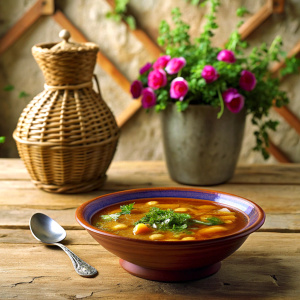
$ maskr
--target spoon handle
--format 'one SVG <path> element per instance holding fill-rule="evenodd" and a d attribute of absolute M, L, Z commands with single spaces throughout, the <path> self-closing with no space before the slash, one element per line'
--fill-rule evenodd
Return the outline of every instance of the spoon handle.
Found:
<path fill-rule="evenodd" d="M 62 244 L 58 243 L 54 243 L 54 245 L 56 245 L 66 252 L 65 253 L 69 256 L 69 257 L 71 260 L 76 272 L 80 275 L 84 277 L 91 277 L 96 275 L 97 274 L 97 270 L 93 267 L 85 262 L 81 259 L 69 249 L 65 246 Z"/>

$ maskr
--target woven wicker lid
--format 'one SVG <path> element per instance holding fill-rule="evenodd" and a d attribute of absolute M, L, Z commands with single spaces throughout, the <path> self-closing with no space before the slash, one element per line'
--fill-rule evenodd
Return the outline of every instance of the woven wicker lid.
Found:
<path fill-rule="evenodd" d="M 71 36 L 69 32 L 64 29 L 58 34 L 62 41 L 58 43 L 44 43 L 33 46 L 32 53 L 35 59 L 39 65 L 44 75 L 47 84 L 57 86 L 82 84 L 80 83 L 92 81 L 93 72 L 96 62 L 97 53 L 99 48 L 96 44 L 88 42 L 89 43 L 80 43 L 70 42 L 69 40 Z"/>

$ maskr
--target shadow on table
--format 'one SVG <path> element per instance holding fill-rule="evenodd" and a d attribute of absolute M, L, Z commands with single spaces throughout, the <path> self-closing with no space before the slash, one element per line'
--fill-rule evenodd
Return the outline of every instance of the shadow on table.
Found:
<path fill-rule="evenodd" d="M 298 275 L 292 264 L 276 257 L 267 257 L 262 254 L 256 254 L 255 258 L 241 255 L 233 257 L 222 262 L 222 266 L 219 272 L 207 278 L 195 281 L 179 283 L 147 282 L 149 283 L 143 286 L 144 292 L 152 294 L 159 288 L 164 295 L 183 296 L 193 298 L 201 295 L 201 299 L 231 299 L 243 299 L 244 296 L 248 299 L 260 299 L 272 297 L 272 299 L 278 299 L 284 295 L 286 299 L 296 299 L 297 289 L 299 296 L 300 291 L 300 287 L 292 284 L 297 281 L 290 278 Z"/>

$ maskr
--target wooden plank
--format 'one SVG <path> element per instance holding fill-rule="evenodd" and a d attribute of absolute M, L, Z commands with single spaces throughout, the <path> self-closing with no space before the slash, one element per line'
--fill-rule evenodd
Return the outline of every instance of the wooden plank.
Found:
<path fill-rule="evenodd" d="M 16 227 L 13 229 L 6 229 L 0 228 L 0 244 L 34 244 L 41 245 L 41 242 L 40 242 L 34 238 L 29 229 L 29 223 L 26 228 L 21 229 Z M 67 235 L 62 244 L 69 245 L 98 245 L 98 243 L 81 227 L 76 228 L 72 229 L 67 229 L 65 227 Z M 54 220 L 58 221 L 57 219 Z"/>
<path fill-rule="evenodd" d="M 63 252 L 56 247 L 48 247 L 41 244 L 0 244 L 1 265 L 0 270 L 4 276 L 0 276 L 1 297 L 5 299 L 19 298 L 30 299 L 75 299 L 80 298 L 129 299 L 198 299 L 201 293 L 201 298 L 210 300 L 221 299 L 285 299 L 294 300 L 299 299 L 300 287 L 298 281 L 300 269 L 300 260 L 299 251 L 300 243 L 299 234 L 261 233 L 257 232 L 251 235 L 241 248 L 235 253 L 223 261 L 221 270 L 213 276 L 200 280 L 182 283 L 168 283 L 148 281 L 131 275 L 124 271 L 118 264 L 118 258 L 107 251 L 99 245 L 91 244 L 81 245 L 79 237 L 68 247 L 89 263 L 97 268 L 100 274 L 96 277 L 88 279 L 78 276 L 73 269 L 71 262 Z"/>
<path fill-rule="evenodd" d="M 253 184 L 300 185 L 300 164 L 252 164 L 250 165 L 241 165 L 237 166 L 234 176 L 229 182 L 229 184 Z M 123 180 L 123 184 L 126 184 L 128 178 L 133 178 L 133 182 L 135 180 L 141 181 L 146 174 L 148 179 L 152 176 L 151 182 L 166 184 L 168 183 L 172 186 L 173 182 L 169 177 L 165 161 L 112 161 L 112 162 L 108 171 L 108 180 L 110 181 Z M 22 188 L 27 189 L 33 188 L 32 183 L 24 183 L 21 181 L 30 181 L 30 177 L 21 159 L 0 159 L 0 187 L 8 187 L 19 183 Z"/>
<path fill-rule="evenodd" d="M 1 196 L 0 201 L 0 206 L 2 209 L 7 208 L 14 208 L 18 207 L 19 210 L 29 209 L 39 210 L 43 209 L 58 210 L 66 210 L 76 208 L 84 202 L 106 194 L 123 190 L 154 187 L 179 187 L 188 188 L 188 186 L 175 183 L 171 184 L 169 180 L 163 180 L 160 183 L 160 177 L 152 181 L 150 176 L 145 175 L 143 179 L 139 175 L 132 178 L 124 179 L 124 176 L 121 177 L 115 176 L 106 182 L 102 190 L 95 191 L 83 194 L 78 194 L 64 195 L 48 193 L 38 189 L 31 189 L 27 190 L 23 189 L 3 188 L 0 189 Z M 224 184 L 211 187 L 201 187 L 207 190 L 220 191 L 240 196 L 253 201 L 260 205 L 268 213 L 291 213 L 300 211 L 300 185 L 270 185 L 252 184 L 250 188 L 249 185 L 237 184 Z"/>
<path fill-rule="evenodd" d="M 246 165 L 240 165 L 236 168 L 234 176 L 230 181 L 230 183 L 251 184 L 251 183 L 260 184 L 274 184 L 278 185 L 285 184 L 293 184 L 300 185 L 300 164 L 290 164 L 286 163 L 286 164 L 260 165 L 256 164 Z"/>

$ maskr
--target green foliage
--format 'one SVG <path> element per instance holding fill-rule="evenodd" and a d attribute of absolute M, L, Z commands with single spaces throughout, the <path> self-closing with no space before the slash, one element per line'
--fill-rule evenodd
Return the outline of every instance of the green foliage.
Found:
<path fill-rule="evenodd" d="M 15 90 L 15 87 L 14 86 L 9 84 L 9 85 L 6 86 L 2 89 L 5 91 L 10 92 Z M 25 98 L 29 96 L 31 95 L 29 94 L 28 93 L 24 91 L 20 91 L 18 97 L 19 98 Z"/>
<path fill-rule="evenodd" d="M 29 96 L 31 95 L 24 91 L 21 91 L 18 96 L 20 98 L 25 98 Z"/>
<path fill-rule="evenodd" d="M 201 0 L 185 0 L 186 2 L 190 2 L 191 4 L 197 6 L 195 5 L 199 5 Z"/>
<path fill-rule="evenodd" d="M 108 12 L 106 15 L 106 17 L 111 19 L 117 22 L 119 22 L 122 20 L 123 20 L 128 24 L 131 29 L 136 29 L 136 23 L 134 18 L 135 17 L 126 15 L 127 11 L 127 6 L 129 2 L 129 0 L 115 0 L 115 8 L 112 12 Z"/>
<path fill-rule="evenodd" d="M 300 60 L 295 57 L 293 57 L 285 59 L 285 68 L 280 71 L 280 75 L 283 76 L 289 75 L 290 74 L 294 74 L 299 72 L 300 64 Z"/>
<path fill-rule="evenodd" d="M 12 85 L 8 85 L 4 87 L 3 90 L 6 91 L 13 91 L 14 90 L 14 86 Z"/>
<path fill-rule="evenodd" d="M 268 157 L 267 147 L 269 143 L 268 130 L 276 130 L 277 122 L 269 119 L 269 111 L 273 104 L 279 107 L 285 105 L 289 102 L 286 92 L 279 90 L 279 79 L 272 75 L 269 68 L 270 64 L 274 62 L 285 61 L 285 67 L 281 71 L 282 76 L 299 72 L 300 60 L 294 57 L 288 58 L 282 48 L 282 41 L 280 37 L 276 37 L 269 48 L 264 42 L 259 46 L 252 49 L 248 55 L 243 54 L 248 45 L 246 41 L 242 40 L 238 30 L 242 22 L 238 23 L 236 28 L 231 34 L 224 48 L 234 53 L 236 61 L 232 63 L 217 60 L 217 55 L 222 49 L 212 45 L 211 40 L 218 25 L 216 21 L 216 13 L 220 4 L 220 0 L 208 0 L 203 3 L 210 5 L 203 31 L 193 42 L 189 34 L 189 25 L 182 21 L 180 12 L 178 8 L 172 10 L 173 28 L 164 19 L 159 26 L 158 44 L 165 49 L 165 53 L 172 57 L 184 57 L 186 61 L 185 67 L 176 75 L 168 75 L 168 85 L 155 91 L 157 101 L 155 107 L 156 111 L 164 110 L 168 102 L 176 103 L 178 111 L 184 111 L 191 104 L 205 104 L 220 108 L 219 118 L 224 110 L 224 104 L 221 94 L 229 88 L 235 88 L 245 99 L 244 105 L 247 112 L 252 118 L 252 122 L 256 127 L 254 134 L 256 139 L 256 145 L 253 149 L 260 152 L 264 158 Z M 181 76 L 187 81 L 189 89 L 183 100 L 177 100 L 169 98 L 170 82 L 177 76 Z M 251 92 L 241 88 L 239 82 L 242 70 L 250 71 L 256 77 L 256 86 Z M 208 65 L 213 66 L 219 74 L 218 80 L 207 84 L 202 75 L 203 68 Z M 237 11 L 238 17 L 247 13 L 247 9 L 242 7 Z M 148 72 L 139 77 L 144 86 L 147 81 Z"/>
<path fill-rule="evenodd" d="M 134 208 L 134 204 L 136 203 L 131 203 L 127 205 L 120 206 L 121 212 L 115 213 L 116 214 L 103 215 L 100 217 L 104 220 L 111 221 L 111 220 L 115 221 L 122 215 L 130 214 L 132 209 Z"/>
<path fill-rule="evenodd" d="M 247 9 L 248 8 L 242 7 L 241 7 L 237 9 L 236 14 L 238 17 L 242 17 L 246 14 L 249 13 Z"/>

